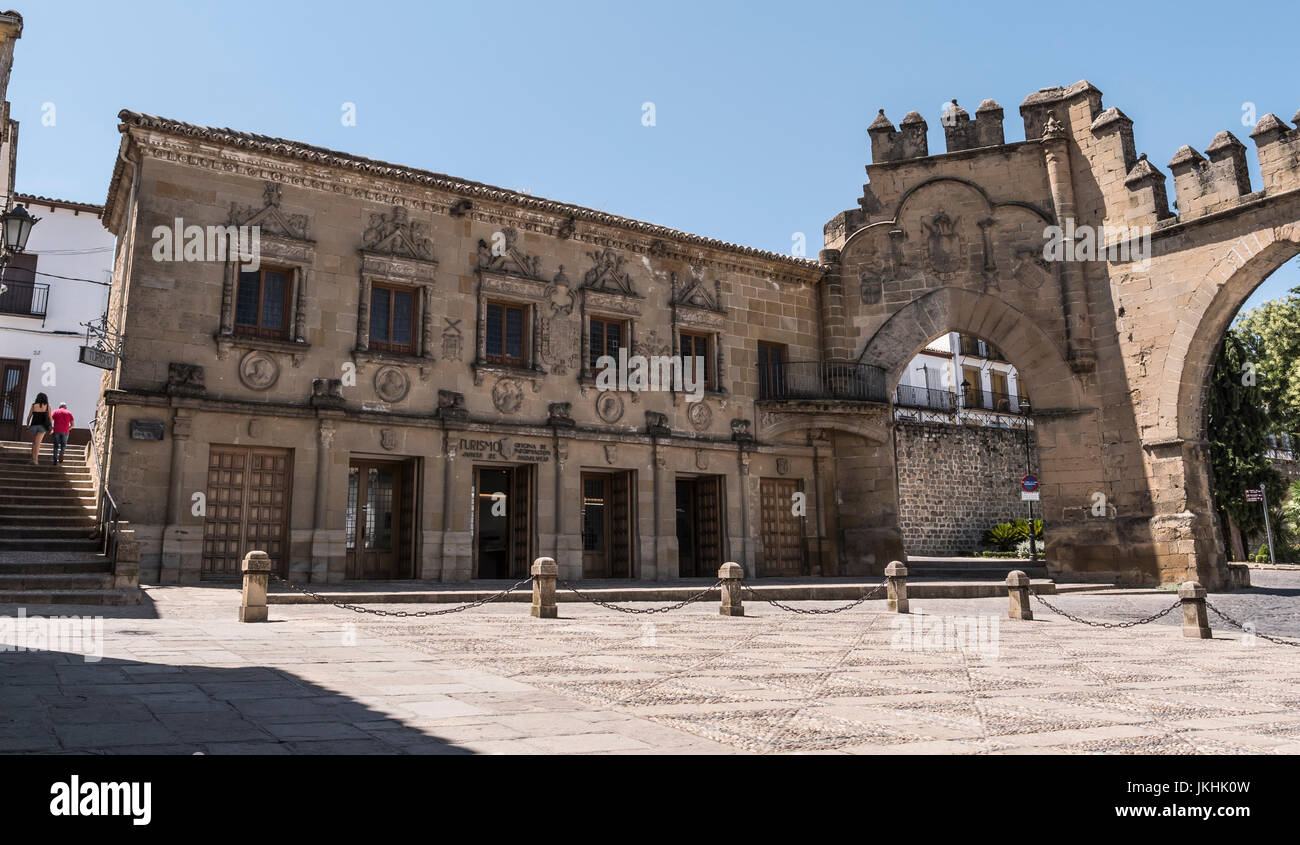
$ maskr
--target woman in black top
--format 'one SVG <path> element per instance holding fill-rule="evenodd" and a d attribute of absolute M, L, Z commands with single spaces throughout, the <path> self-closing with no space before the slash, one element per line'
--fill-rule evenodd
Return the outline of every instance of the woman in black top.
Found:
<path fill-rule="evenodd" d="M 32 458 L 32 463 L 37 466 L 40 446 L 45 434 L 52 430 L 52 421 L 47 396 L 43 393 L 39 393 L 29 411 L 27 424 L 33 437 Z"/>

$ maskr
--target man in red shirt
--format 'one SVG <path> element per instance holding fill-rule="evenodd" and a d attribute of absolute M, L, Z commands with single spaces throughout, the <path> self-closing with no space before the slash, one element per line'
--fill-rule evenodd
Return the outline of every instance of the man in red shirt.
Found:
<path fill-rule="evenodd" d="M 73 415 L 67 409 L 66 403 L 60 403 L 58 408 L 51 415 L 53 425 L 52 444 L 54 455 L 54 465 L 61 463 L 67 445 L 69 434 L 74 423 Z"/>

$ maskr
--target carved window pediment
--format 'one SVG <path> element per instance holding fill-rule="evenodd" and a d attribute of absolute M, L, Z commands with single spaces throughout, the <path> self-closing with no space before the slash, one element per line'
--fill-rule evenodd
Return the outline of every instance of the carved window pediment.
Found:
<path fill-rule="evenodd" d="M 611 247 L 603 250 L 590 252 L 588 256 L 593 262 L 593 266 L 584 275 L 582 285 L 583 290 L 637 298 L 642 298 L 635 290 L 630 274 L 625 270 L 626 258 L 617 254 Z"/>
<path fill-rule="evenodd" d="M 278 183 L 266 181 L 263 190 L 263 204 L 260 208 L 253 206 L 242 206 L 232 201 L 230 211 L 230 224 L 237 226 L 257 226 L 263 239 L 272 238 L 281 240 L 314 243 L 309 236 L 309 216 L 305 214 L 291 214 L 284 211 L 281 205 L 282 199 L 282 186 Z M 264 240 L 262 249 L 265 253 L 265 244 Z"/>
<path fill-rule="evenodd" d="M 363 234 L 363 252 L 428 262 L 436 264 L 433 252 L 433 247 L 426 224 L 412 219 L 407 208 L 394 205 L 390 213 L 371 213 L 368 225 Z"/>
<path fill-rule="evenodd" d="M 702 277 L 694 276 L 689 282 L 681 283 L 676 273 L 671 273 L 671 292 L 670 305 L 680 308 L 697 309 L 725 315 L 726 309 L 722 306 L 721 285 L 720 280 L 715 280 L 711 288 L 704 281 Z"/>
<path fill-rule="evenodd" d="M 516 230 L 507 226 L 498 233 L 494 233 L 492 245 L 481 238 L 478 242 L 478 269 L 511 276 L 517 276 L 533 280 L 541 280 L 540 257 L 527 254 L 518 244 L 518 234 Z"/>

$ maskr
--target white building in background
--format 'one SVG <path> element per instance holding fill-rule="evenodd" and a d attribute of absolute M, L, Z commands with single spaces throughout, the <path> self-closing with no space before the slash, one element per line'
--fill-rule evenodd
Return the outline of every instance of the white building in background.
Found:
<path fill-rule="evenodd" d="M 901 419 L 923 412 L 942 412 L 954 415 L 954 422 L 977 421 L 983 424 L 1002 424 L 1000 414 L 1019 415 L 1021 398 L 1028 395 L 1028 390 L 1015 369 L 994 345 L 982 339 L 956 332 L 949 332 L 935 339 L 913 358 L 901 376 L 895 396 L 896 416 Z"/>
<path fill-rule="evenodd" d="M 22 424 L 37 393 L 45 392 L 53 406 L 66 402 L 76 421 L 70 443 L 85 443 L 89 438 L 89 426 L 96 416 L 103 370 L 80 362 L 80 349 L 86 342 L 86 323 L 99 323 L 106 311 L 115 239 L 101 224 L 102 206 L 17 194 L 12 204 L 21 204 L 40 221 L 33 227 L 25 252 L 10 259 L 0 282 L 0 387 L 3 391 L 0 412 L 0 440 L 31 439 Z"/>

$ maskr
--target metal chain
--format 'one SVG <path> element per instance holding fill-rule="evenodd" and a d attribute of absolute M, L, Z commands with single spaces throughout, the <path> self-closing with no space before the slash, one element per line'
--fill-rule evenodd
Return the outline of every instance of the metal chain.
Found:
<path fill-rule="evenodd" d="M 1041 603 L 1055 613 L 1075 622 L 1091 626 L 1110 629 L 1115 628 L 1128 628 L 1152 622 L 1166 615 L 1181 606 L 1181 599 L 1162 611 L 1141 619 L 1125 622 L 1096 622 L 1084 619 L 1069 613 L 1053 605 L 1035 592 L 1031 591 L 1031 595 Z"/>
<path fill-rule="evenodd" d="M 713 590 L 718 588 L 722 583 L 721 579 L 709 587 L 681 602 L 666 607 L 646 608 L 636 608 L 624 607 L 589 596 L 581 592 L 566 582 L 561 582 L 560 586 L 568 590 L 584 600 L 608 609 L 629 614 L 650 614 L 663 613 L 679 609 L 704 598 Z"/>
<path fill-rule="evenodd" d="M 743 587 L 750 595 L 751 599 L 765 602 L 783 610 L 794 613 L 809 615 L 822 615 L 839 613 L 857 607 L 874 596 L 878 592 L 886 587 L 888 582 L 886 581 L 866 593 L 859 599 L 841 607 L 824 609 L 812 608 L 799 608 L 787 605 L 777 600 L 764 598 L 756 593 L 747 585 Z"/>
<path fill-rule="evenodd" d="M 1229 624 L 1245 632 L 1246 630 L 1244 625 L 1220 610 L 1207 600 L 1205 605 L 1218 616 Z M 1255 632 L 1246 632 L 1252 635 L 1274 643 L 1291 646 L 1300 646 L 1300 641 L 1286 640 Z"/>
<path fill-rule="evenodd" d="M 272 573 L 273 577 L 280 583 L 294 591 L 307 596 L 319 602 L 331 604 L 335 607 L 359 613 L 390 617 L 414 618 L 436 616 L 459 612 L 484 605 L 502 598 L 534 580 L 531 576 L 518 582 L 512 586 L 495 594 L 470 602 L 444 609 L 414 612 L 406 611 L 391 611 L 367 608 L 345 603 L 334 602 L 328 598 L 292 583 Z"/>

